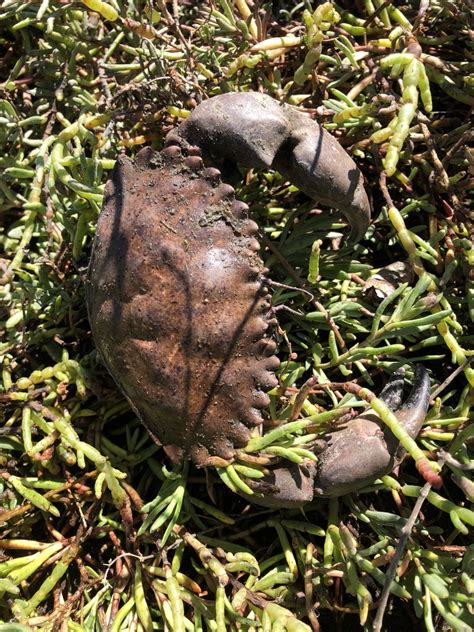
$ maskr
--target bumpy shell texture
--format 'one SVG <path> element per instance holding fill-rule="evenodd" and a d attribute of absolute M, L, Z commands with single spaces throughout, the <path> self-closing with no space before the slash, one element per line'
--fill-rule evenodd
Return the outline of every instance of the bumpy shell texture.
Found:
<path fill-rule="evenodd" d="M 260 410 L 269 404 L 265 391 L 277 384 L 274 372 L 280 362 L 274 354 L 275 344 L 268 336 L 271 322 L 270 301 L 263 280 L 263 265 L 255 236 L 257 225 L 247 218 L 247 206 L 235 199 L 233 189 L 220 181 L 218 170 L 204 168 L 200 156 L 182 157 L 179 147 L 171 146 L 159 153 L 145 148 L 134 162 L 126 158 L 120 159 L 106 188 L 104 205 L 99 219 L 87 284 L 87 302 L 93 334 L 102 359 L 133 408 L 154 437 L 177 459 L 187 454 L 197 465 L 206 465 L 211 455 L 231 459 L 237 447 L 245 446 L 249 438 L 249 428 L 262 422 Z"/>

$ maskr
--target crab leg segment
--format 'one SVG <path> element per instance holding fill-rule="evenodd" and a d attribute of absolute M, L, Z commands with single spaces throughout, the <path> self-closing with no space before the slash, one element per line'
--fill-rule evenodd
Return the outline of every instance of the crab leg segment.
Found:
<path fill-rule="evenodd" d="M 322 204 L 337 208 L 345 215 L 352 228 L 351 239 L 356 242 L 364 236 L 370 220 L 370 204 L 364 188 L 362 175 L 354 162 L 334 138 L 316 122 L 292 107 L 278 102 L 267 95 L 254 92 L 222 94 L 201 103 L 181 126 L 168 134 L 167 143 L 185 146 L 198 146 L 206 157 L 215 161 L 225 159 L 252 168 L 275 168 L 286 178 L 310 197 Z"/>

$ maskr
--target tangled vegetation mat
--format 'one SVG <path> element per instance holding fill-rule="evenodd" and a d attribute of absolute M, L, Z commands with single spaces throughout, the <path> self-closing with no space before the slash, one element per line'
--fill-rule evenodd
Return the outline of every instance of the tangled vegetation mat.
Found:
<path fill-rule="evenodd" d="M 131 630 L 282 631 L 368 629 L 470 630 L 474 624 L 474 551 L 469 532 L 474 523 L 471 450 L 474 425 L 468 423 L 473 397 L 474 254 L 469 203 L 473 171 L 469 114 L 474 101 L 471 1 L 444 0 L 409 2 L 366 0 L 336 3 L 235 1 L 3 0 L 0 10 L 0 127 L 1 289 L 0 566 L 0 630 L 110 631 Z M 84 282 L 105 182 L 120 152 L 131 157 L 146 143 L 159 150 L 166 133 L 186 117 L 198 102 L 223 92 L 258 90 L 311 114 L 338 138 L 363 171 L 374 210 L 370 230 L 356 247 L 344 244 L 345 225 L 338 213 L 320 209 L 275 172 L 242 171 L 232 182 L 259 224 L 263 258 L 273 280 L 272 299 L 278 310 L 279 373 L 261 436 L 256 433 L 236 461 L 209 468 L 173 467 L 160 447 L 151 440 L 97 357 L 85 308 Z M 365 405 L 359 387 L 378 393 L 391 374 L 404 365 L 409 382 L 416 362 L 429 369 L 432 387 L 430 411 L 415 446 L 398 470 L 360 493 L 329 500 L 319 499 L 301 509 L 274 511 L 249 504 L 234 491 L 248 491 L 273 460 L 299 462 L 318 438 Z M 442 476 L 443 486 L 435 491 L 415 467 L 413 457 L 427 459 Z"/>

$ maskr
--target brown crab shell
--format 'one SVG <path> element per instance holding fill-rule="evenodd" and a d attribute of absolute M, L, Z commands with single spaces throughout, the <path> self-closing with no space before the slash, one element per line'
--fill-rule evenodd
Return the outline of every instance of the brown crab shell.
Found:
<path fill-rule="evenodd" d="M 258 254 L 259 245 L 255 238 L 257 225 L 247 218 L 247 206 L 235 199 L 233 188 L 221 182 L 218 170 L 204 167 L 199 155 L 183 157 L 178 146 L 172 146 L 156 153 L 149 148 L 141 151 L 134 162 L 126 158 L 120 158 L 106 187 L 104 204 L 99 218 L 87 282 L 87 302 L 93 335 L 103 361 L 135 411 L 155 439 L 177 459 L 187 454 L 197 465 L 205 465 L 213 455 L 230 460 L 238 447 L 246 445 L 252 427 L 262 422 L 261 409 L 268 405 L 269 399 L 265 391 L 278 384 L 274 372 L 280 362 L 274 354 L 276 344 L 267 336 L 271 320 L 270 301 L 263 279 L 263 263 Z"/>

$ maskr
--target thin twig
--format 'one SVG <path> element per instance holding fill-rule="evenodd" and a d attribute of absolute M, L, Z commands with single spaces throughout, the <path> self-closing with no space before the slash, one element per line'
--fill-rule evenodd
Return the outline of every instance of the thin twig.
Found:
<path fill-rule="evenodd" d="M 384 616 L 387 606 L 390 593 L 391 584 L 396 575 L 397 567 L 405 548 L 407 541 L 410 536 L 415 523 L 421 510 L 421 508 L 427 497 L 431 489 L 431 483 L 426 483 L 423 487 L 410 515 L 404 527 L 401 529 L 400 538 L 398 545 L 389 567 L 386 572 L 384 584 L 377 611 L 373 624 L 373 632 L 381 632 Z"/>
<path fill-rule="evenodd" d="M 434 400 L 460 373 L 464 371 L 467 366 L 471 363 L 472 357 L 466 360 L 463 364 L 458 367 L 435 389 L 431 395 L 431 400 Z"/>
<path fill-rule="evenodd" d="M 392 4 L 391 0 L 385 0 L 380 6 L 376 8 L 376 9 L 365 21 L 363 25 L 364 27 L 368 27 L 383 11 L 387 7 Z"/>

